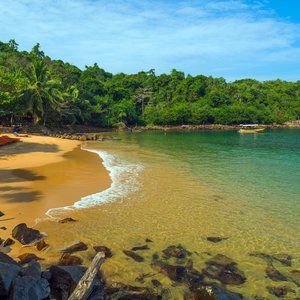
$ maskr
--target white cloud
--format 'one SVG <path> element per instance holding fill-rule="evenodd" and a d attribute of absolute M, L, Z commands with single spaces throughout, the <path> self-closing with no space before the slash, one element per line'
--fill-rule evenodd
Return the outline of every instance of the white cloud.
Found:
<path fill-rule="evenodd" d="M 294 46 L 299 42 L 300 25 L 280 20 L 260 2 L 236 0 L 226 1 L 167 1 L 151 0 L 145 1 L 113 0 L 109 2 L 102 0 L 20 0 L 16 1 L 0 0 L 0 40 L 7 41 L 12 38 L 16 39 L 22 49 L 30 50 L 37 41 L 51 58 L 66 60 L 81 67 L 97 62 L 108 71 L 117 72 L 134 72 L 154 68 L 159 72 L 169 72 L 173 67 L 192 74 L 202 73 L 206 75 L 223 76 L 229 79 L 253 76 L 261 79 L 261 75 L 273 78 L 273 73 L 266 73 L 266 67 L 276 62 L 283 78 L 294 79 L 295 74 L 287 69 L 292 61 L 299 67 L 299 47 Z"/>

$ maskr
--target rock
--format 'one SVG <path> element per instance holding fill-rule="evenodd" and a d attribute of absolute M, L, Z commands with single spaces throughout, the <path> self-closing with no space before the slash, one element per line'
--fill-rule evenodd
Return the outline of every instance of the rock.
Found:
<path fill-rule="evenodd" d="M 20 267 L 20 264 L 18 263 L 9 256 L 6 254 L 2 252 L 0 252 L 0 263 L 13 264 Z"/>
<path fill-rule="evenodd" d="M 41 267 L 39 263 L 37 261 L 33 260 L 30 262 L 29 262 L 27 266 L 22 268 L 19 273 L 19 275 L 24 276 L 29 276 L 39 278 L 41 277 Z"/>
<path fill-rule="evenodd" d="M 39 252 L 40 251 L 46 250 L 49 246 L 45 241 L 44 239 L 40 241 L 36 244 L 36 248 Z"/>
<path fill-rule="evenodd" d="M 185 294 L 184 299 L 185 300 L 242 300 L 243 298 L 241 294 L 228 291 L 225 289 L 220 287 L 215 284 L 206 284 L 208 285 L 203 285 L 194 290 L 189 294 Z"/>
<path fill-rule="evenodd" d="M 293 270 L 289 272 L 290 276 L 290 278 L 299 288 L 300 286 L 300 271 L 298 270 Z"/>
<path fill-rule="evenodd" d="M 265 271 L 267 276 L 269 276 L 267 277 L 274 281 L 287 281 L 287 278 L 280 272 L 276 269 L 275 268 L 272 264 L 268 264 L 268 265 Z"/>
<path fill-rule="evenodd" d="M 157 288 L 161 287 L 163 285 L 160 283 L 161 282 L 155 279 L 154 279 L 152 280 L 151 281 L 152 285 Z"/>
<path fill-rule="evenodd" d="M 123 253 L 127 256 L 130 257 L 137 262 L 143 262 L 144 260 L 145 259 L 141 256 L 132 251 L 124 250 L 123 249 Z"/>
<path fill-rule="evenodd" d="M 79 257 L 66 253 L 61 256 L 61 257 L 58 264 L 61 265 L 67 266 L 72 265 L 81 265 L 83 262 L 83 260 Z"/>
<path fill-rule="evenodd" d="M 0 244 L 1 246 L 4 241 L 4 239 L 0 238 Z"/>
<path fill-rule="evenodd" d="M 20 264 L 23 265 L 28 263 L 33 260 L 37 261 L 38 260 L 44 260 L 43 258 L 39 258 L 39 257 L 32 253 L 25 253 L 17 257 L 20 259 Z"/>
<path fill-rule="evenodd" d="M 207 240 L 211 242 L 216 243 L 220 242 L 224 240 L 226 240 L 229 238 L 225 237 L 227 238 L 223 237 L 207 237 Z"/>
<path fill-rule="evenodd" d="M 4 216 L 5 215 L 1 210 L 0 213 L 0 217 Z"/>
<path fill-rule="evenodd" d="M 21 223 L 14 228 L 12 232 L 12 236 L 22 244 L 24 245 L 33 244 L 33 245 L 40 241 L 40 240 L 44 238 L 44 235 L 42 234 L 37 230 L 30 228 L 29 229 L 25 223 Z"/>
<path fill-rule="evenodd" d="M 16 242 L 9 238 L 6 240 L 5 241 L 2 246 L 4 247 L 8 247 L 14 244 Z"/>
<path fill-rule="evenodd" d="M 10 298 L 12 300 L 30 300 L 32 299 L 37 300 L 41 300 L 49 297 L 50 293 L 50 289 L 49 284 L 47 280 L 42 278 L 38 278 L 30 276 L 26 276 L 22 277 L 17 277 L 14 283 L 12 294 Z"/>
<path fill-rule="evenodd" d="M 178 245 L 176 246 L 174 245 L 168 247 L 162 251 L 164 253 L 164 257 L 167 259 L 170 259 L 168 258 L 173 257 L 181 259 L 186 258 L 186 257 L 191 255 L 192 254 L 183 247 L 184 246 Z"/>
<path fill-rule="evenodd" d="M 100 252 L 104 252 L 106 258 L 111 258 L 113 255 L 111 251 L 108 247 L 104 246 L 95 246 L 93 247 L 94 249 L 97 253 Z"/>
<path fill-rule="evenodd" d="M 62 250 L 60 251 L 64 253 L 68 253 L 70 254 L 75 252 L 84 251 L 88 249 L 88 247 L 85 243 L 81 242 L 77 243 L 73 245 Z"/>
<path fill-rule="evenodd" d="M 268 286 L 266 287 L 270 294 L 271 294 L 279 298 L 283 298 L 285 296 L 290 292 L 295 293 L 295 291 L 291 289 L 290 288 L 285 286 L 279 287 Z"/>
<path fill-rule="evenodd" d="M 243 272 L 237 268 L 237 264 L 231 259 L 224 255 L 219 254 L 217 255 L 206 262 L 207 268 L 203 269 L 203 273 L 207 276 L 211 278 L 219 280 L 221 283 L 225 284 L 238 285 L 243 284 L 246 280 L 246 278 Z"/>
<path fill-rule="evenodd" d="M 41 274 L 41 277 L 47 280 L 48 281 L 50 281 L 52 277 L 52 275 L 50 271 L 46 270 L 47 271 L 43 271 Z"/>
<path fill-rule="evenodd" d="M 202 285 L 204 279 L 204 275 L 200 272 L 194 269 L 187 269 L 186 274 L 184 280 L 185 283 L 189 286 L 190 290 L 194 289 Z"/>
<path fill-rule="evenodd" d="M 151 249 L 147 246 L 149 245 L 142 245 L 144 246 L 140 246 L 134 247 L 130 250 L 135 251 L 143 250 L 147 250 Z"/>
<path fill-rule="evenodd" d="M 17 264 L 13 263 L 9 263 L 1 262 L 0 260 L 0 299 L 7 299 L 11 286 L 14 280 L 18 274 L 19 272 L 20 268 Z"/>
<path fill-rule="evenodd" d="M 8 229 L 4 226 L 3 226 L 1 227 L 0 228 L 0 229 L 5 231 L 6 230 Z"/>
<path fill-rule="evenodd" d="M 63 300 L 67 300 L 68 298 L 75 288 L 77 284 L 84 274 L 86 270 L 83 266 L 51 266 L 50 270 L 51 276 L 51 297 L 55 299 Z"/>
<path fill-rule="evenodd" d="M 72 218 L 68 217 L 70 218 L 65 218 L 61 220 L 58 221 L 58 222 L 63 224 L 66 223 L 76 222 L 79 221 Z"/>
<path fill-rule="evenodd" d="M 144 287 L 142 287 L 132 286 L 114 282 L 109 287 L 105 289 L 105 293 L 108 295 L 107 299 L 129 300 L 156 300 L 161 299 L 161 296 L 155 292 L 148 288 Z"/>
<path fill-rule="evenodd" d="M 152 256 L 152 260 L 154 261 L 159 260 L 159 255 L 156 253 L 155 252 Z"/>
<path fill-rule="evenodd" d="M 159 272 L 166 275 L 167 276 L 172 280 L 176 282 L 180 282 L 184 281 L 185 278 L 187 273 L 186 267 L 182 266 L 176 266 L 170 265 L 166 263 L 159 261 L 155 261 L 151 263 L 151 267 L 158 271 Z"/>
<path fill-rule="evenodd" d="M 146 243 L 153 243 L 153 241 L 151 239 L 147 238 L 145 240 Z"/>
<path fill-rule="evenodd" d="M 274 254 L 276 255 L 272 255 L 272 258 L 282 263 L 283 265 L 290 266 L 292 265 L 292 256 L 288 254 Z"/>

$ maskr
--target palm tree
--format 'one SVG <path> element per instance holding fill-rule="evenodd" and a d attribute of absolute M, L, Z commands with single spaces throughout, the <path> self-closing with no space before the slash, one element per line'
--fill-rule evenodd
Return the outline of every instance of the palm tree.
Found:
<path fill-rule="evenodd" d="M 33 118 L 34 125 L 38 124 L 43 119 L 43 125 L 45 125 L 50 112 L 53 111 L 60 111 L 60 104 L 63 99 L 63 95 L 61 87 L 61 81 L 55 78 L 51 78 L 50 73 L 43 59 L 37 58 L 31 65 L 29 71 L 25 74 L 29 83 L 23 92 L 23 98 L 26 102 L 28 111 L 32 114 Z"/>

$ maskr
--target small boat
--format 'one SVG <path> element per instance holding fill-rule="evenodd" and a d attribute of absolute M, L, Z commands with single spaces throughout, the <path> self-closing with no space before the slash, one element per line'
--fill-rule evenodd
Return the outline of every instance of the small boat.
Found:
<path fill-rule="evenodd" d="M 264 131 L 266 129 L 262 127 L 261 127 L 257 124 L 240 124 L 241 130 L 240 128 L 239 133 L 259 133 Z"/>

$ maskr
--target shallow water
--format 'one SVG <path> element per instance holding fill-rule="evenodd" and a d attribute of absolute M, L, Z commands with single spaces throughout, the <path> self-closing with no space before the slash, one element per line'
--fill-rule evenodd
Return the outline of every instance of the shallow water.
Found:
<path fill-rule="evenodd" d="M 125 133 L 116 134 L 121 141 L 89 142 L 83 147 L 109 156 L 107 163 L 115 184 L 110 193 L 104 192 L 82 199 L 79 206 L 88 208 L 78 210 L 52 211 L 53 215 L 67 214 L 81 221 L 77 223 L 64 225 L 64 236 L 56 235 L 62 224 L 49 224 L 47 230 L 52 247 L 53 260 L 57 256 L 54 250 L 66 246 L 75 241 L 80 240 L 92 245 L 106 245 L 112 249 L 114 256 L 104 264 L 103 269 L 110 282 L 115 281 L 139 285 L 135 280 L 142 273 L 153 274 L 142 284 L 151 286 L 151 279 L 157 279 L 170 289 L 171 299 L 182 299 L 182 294 L 187 288 L 183 285 L 174 285 L 168 278 L 149 267 L 153 253 L 161 254 L 161 250 L 172 244 L 182 244 L 193 253 L 192 258 L 195 268 L 201 271 L 212 254 L 222 253 L 234 259 L 247 278 L 246 283 L 240 286 L 228 286 L 228 289 L 242 293 L 249 299 L 253 299 L 254 295 L 272 298 L 265 286 L 289 286 L 300 295 L 296 285 L 290 282 L 273 282 L 265 276 L 266 262 L 262 259 L 249 256 L 249 252 L 261 252 L 269 254 L 287 253 L 293 256 L 293 267 L 283 266 L 279 263 L 274 263 L 275 267 L 286 275 L 292 270 L 300 268 L 300 129 L 276 129 L 253 135 L 241 135 L 235 131 L 221 132 L 159 132 Z M 143 263 L 134 262 L 123 254 L 122 250 L 145 244 L 146 237 L 154 241 L 148 245 L 152 249 L 138 252 L 146 259 Z M 221 236 L 229 239 L 216 244 L 206 241 L 207 236 Z M 82 256 L 87 260 L 94 254 L 92 249 Z M 295 299 L 295 294 L 289 293 L 286 299 Z M 91 203 L 101 205 L 89 207 Z"/>

